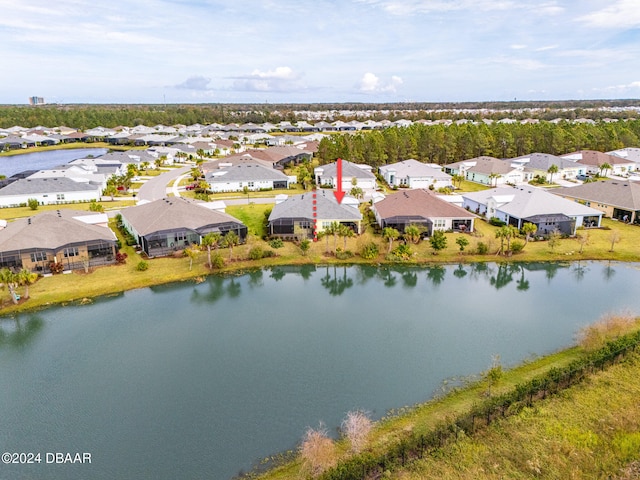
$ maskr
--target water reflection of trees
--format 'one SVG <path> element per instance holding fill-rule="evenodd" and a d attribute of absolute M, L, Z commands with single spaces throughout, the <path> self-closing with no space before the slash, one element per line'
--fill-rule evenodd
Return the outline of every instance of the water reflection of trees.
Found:
<path fill-rule="evenodd" d="M 19 316 L 9 319 L 4 319 L 0 321 L 0 347 L 23 347 L 33 340 L 42 329 L 45 322 L 39 315 L 30 315 L 25 320 L 23 316 Z"/>
<path fill-rule="evenodd" d="M 219 276 L 209 276 L 206 281 L 193 290 L 191 296 L 191 301 L 194 303 L 215 303 L 226 295 L 232 298 L 240 297 L 242 284 L 234 277 L 227 278 Z M 206 285 L 206 288 L 202 288 Z"/>
<path fill-rule="evenodd" d="M 465 277 L 468 273 L 463 264 L 458 264 L 458 267 L 453 271 L 453 275 L 457 278 L 461 279 Z"/>
<path fill-rule="evenodd" d="M 603 275 L 604 279 L 606 282 L 610 281 L 616 272 L 613 268 L 611 264 L 611 261 L 609 261 L 603 270 Z"/>
<path fill-rule="evenodd" d="M 446 273 L 446 269 L 442 266 L 438 265 L 434 266 L 428 268 L 427 275 L 427 279 L 430 280 L 434 287 L 436 287 L 440 285 L 444 279 Z"/>
<path fill-rule="evenodd" d="M 347 276 L 347 266 L 342 266 L 342 274 L 338 276 L 338 267 L 334 265 L 332 269 L 331 268 L 333 275 L 331 275 L 329 266 L 326 267 L 325 276 L 321 278 L 321 285 L 329 291 L 330 295 L 337 296 L 341 295 L 347 289 L 353 286 L 354 282 L 351 278 Z"/>

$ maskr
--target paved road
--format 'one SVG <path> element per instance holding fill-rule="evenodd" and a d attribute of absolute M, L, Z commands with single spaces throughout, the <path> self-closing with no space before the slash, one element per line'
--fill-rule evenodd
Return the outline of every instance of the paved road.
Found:
<path fill-rule="evenodd" d="M 172 169 L 165 172 L 158 176 L 153 177 L 143 184 L 140 188 L 137 195 L 138 200 L 142 200 L 153 201 L 167 197 L 167 192 L 171 191 L 171 187 L 167 188 L 168 184 L 181 176 L 190 173 L 192 166 L 188 166 L 177 169 Z"/>

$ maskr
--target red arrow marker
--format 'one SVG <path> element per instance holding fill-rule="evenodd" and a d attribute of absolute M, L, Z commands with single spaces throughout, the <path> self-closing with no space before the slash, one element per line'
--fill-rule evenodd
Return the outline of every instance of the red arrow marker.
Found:
<path fill-rule="evenodd" d="M 339 205 L 341 203 L 345 194 L 342 189 L 342 159 L 338 158 L 336 162 L 337 172 L 337 190 L 333 192 Z"/>

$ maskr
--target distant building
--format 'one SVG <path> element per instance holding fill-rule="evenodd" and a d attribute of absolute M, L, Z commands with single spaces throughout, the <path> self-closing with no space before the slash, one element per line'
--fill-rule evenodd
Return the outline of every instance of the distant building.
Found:
<path fill-rule="evenodd" d="M 33 96 L 31 97 L 29 97 L 29 104 L 33 106 L 36 105 L 44 105 L 45 103 L 44 99 L 43 97 Z"/>

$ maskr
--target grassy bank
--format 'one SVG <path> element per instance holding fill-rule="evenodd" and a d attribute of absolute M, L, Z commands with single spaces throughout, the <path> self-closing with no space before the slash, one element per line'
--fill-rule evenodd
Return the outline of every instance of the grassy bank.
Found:
<path fill-rule="evenodd" d="M 361 454 L 354 454 L 346 437 L 326 448 L 322 456 L 310 450 L 261 475 L 251 475 L 262 480 L 278 480 L 308 478 L 310 465 L 315 465 L 316 472 L 326 471 L 320 478 L 344 479 L 377 478 L 414 479 L 448 478 L 612 478 L 632 462 L 640 460 L 640 404 L 636 401 L 640 390 L 640 356 L 638 349 L 640 319 L 632 317 L 609 316 L 585 331 L 583 347 L 577 347 L 545 357 L 493 377 L 487 371 L 479 382 L 439 399 L 412 408 L 377 423 L 367 437 Z"/>
<path fill-rule="evenodd" d="M 146 259 L 129 246 L 122 249 L 128 255 L 127 264 L 97 268 L 88 274 L 83 271 L 41 278 L 30 288 L 31 299 L 21 301 L 20 305 L 12 305 L 8 291 L 0 292 L 1 307 L 0 314 L 9 314 L 59 303 L 64 303 L 121 292 L 127 290 L 177 281 L 190 281 L 212 273 L 230 273 L 235 271 L 284 265 L 323 264 L 347 265 L 352 264 L 398 264 L 384 259 L 389 244 L 379 236 L 368 231 L 358 237 L 347 239 L 347 250 L 355 255 L 343 260 L 337 259 L 334 253 L 336 247 L 345 248 L 343 239 L 330 236 L 313 243 L 305 256 L 296 244 L 287 241 L 282 248 L 273 248 L 259 237 L 264 231 L 259 218 L 264 218 L 264 211 L 271 206 L 252 204 L 253 205 L 229 207 L 232 213 L 247 222 L 250 234 L 245 245 L 235 247 L 231 253 L 228 249 L 221 249 L 220 253 L 226 261 L 223 268 L 212 271 L 208 269 L 206 252 L 201 252 L 189 270 L 189 260 L 185 257 Z M 556 262 L 598 260 L 629 262 L 639 262 L 640 228 L 605 219 L 604 224 L 607 229 L 589 230 L 589 242 L 579 254 L 580 243 L 572 239 L 563 239 L 552 249 L 547 241 L 529 242 L 522 253 L 510 257 L 496 256 L 500 241 L 495 239 L 495 227 L 478 220 L 476 235 L 466 235 L 471 242 L 464 252 L 460 252 L 454 240 L 462 234 L 447 233 L 447 247 L 435 255 L 427 240 L 411 247 L 412 255 L 406 265 L 465 264 L 475 262 Z M 274 252 L 276 256 L 259 260 L 248 260 L 248 253 L 255 245 Z M 380 252 L 376 258 L 367 261 L 357 254 L 368 243 L 377 244 Z M 483 255 L 475 253 L 480 242 L 489 245 L 488 253 Z M 135 269 L 141 260 L 146 260 L 150 266 L 145 272 Z M 611 252 L 611 236 L 615 232 L 618 239 Z M 15 215 L 28 215 L 34 213 L 25 208 Z M 74 207 L 89 206 L 84 204 L 78 204 Z"/>

